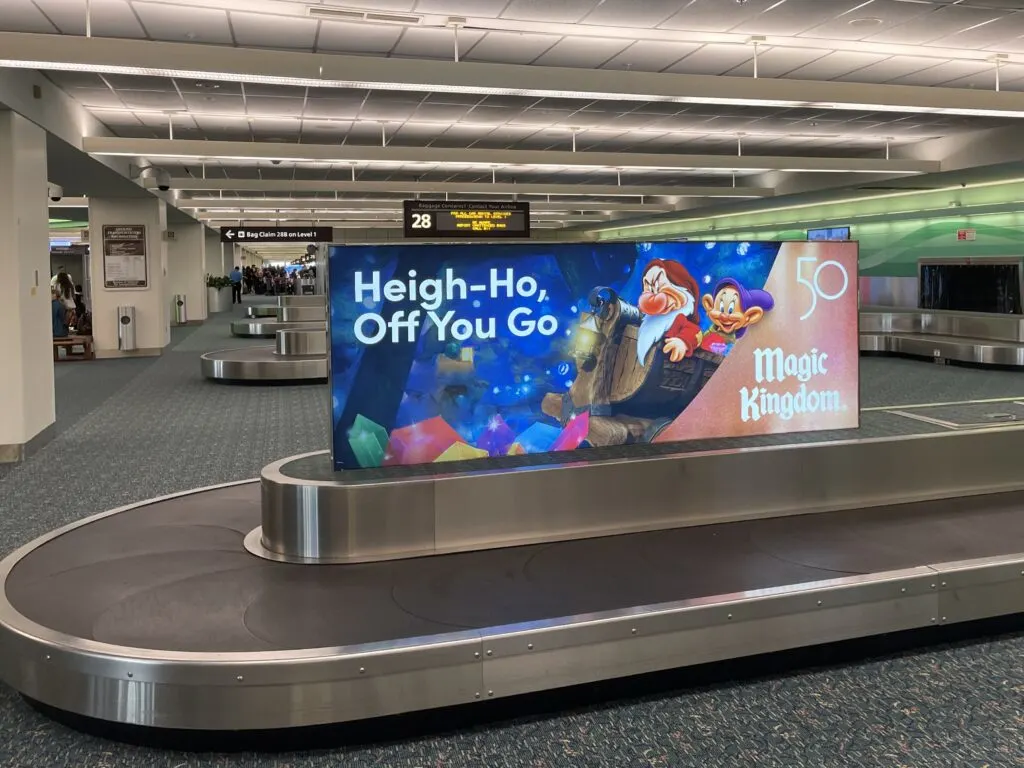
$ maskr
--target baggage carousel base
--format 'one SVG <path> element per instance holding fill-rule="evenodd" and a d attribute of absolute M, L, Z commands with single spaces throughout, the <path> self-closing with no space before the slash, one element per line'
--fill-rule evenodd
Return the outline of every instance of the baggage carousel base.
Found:
<path fill-rule="evenodd" d="M 256 731 L 342 723 L 475 703 L 775 652 L 1024 612 L 1024 492 L 1005 493 L 486 550 L 376 563 L 306 566 L 274 562 L 248 555 L 241 542 L 260 522 L 260 483 L 248 481 L 153 500 L 87 518 L 27 544 L 0 563 L 0 674 L 26 698 L 71 715 L 131 726 L 209 731 Z"/>

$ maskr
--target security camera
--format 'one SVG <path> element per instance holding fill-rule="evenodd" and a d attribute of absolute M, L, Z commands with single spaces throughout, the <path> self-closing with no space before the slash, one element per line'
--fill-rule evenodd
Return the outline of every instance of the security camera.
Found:
<path fill-rule="evenodd" d="M 153 174 L 158 190 L 165 192 L 171 189 L 171 179 L 170 175 L 166 170 L 157 168 Z"/>
<path fill-rule="evenodd" d="M 64 189 L 59 185 L 48 182 L 48 195 L 51 201 L 55 202 L 59 202 L 64 195 Z"/>
<path fill-rule="evenodd" d="M 165 192 L 171 189 L 171 176 L 166 170 L 153 166 L 147 166 L 140 169 L 130 168 L 132 178 L 137 178 L 141 180 L 148 178 L 152 178 L 158 190 Z"/>

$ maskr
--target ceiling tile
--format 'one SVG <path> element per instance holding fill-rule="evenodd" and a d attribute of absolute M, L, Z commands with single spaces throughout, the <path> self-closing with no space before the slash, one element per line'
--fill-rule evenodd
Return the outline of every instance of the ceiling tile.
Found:
<path fill-rule="evenodd" d="M 362 98 L 308 98 L 306 102 L 306 108 L 302 115 L 308 118 L 355 118 L 362 107 Z"/>
<path fill-rule="evenodd" d="M 417 0 L 414 10 L 419 13 L 432 14 L 445 14 L 461 16 L 470 15 L 474 17 L 496 18 L 501 11 L 508 5 L 508 0 L 472 0 L 472 4 L 468 9 L 466 0 Z"/>
<path fill-rule="evenodd" d="M 189 7 L 184 13 L 181 6 L 142 0 L 133 0 L 133 6 L 148 35 L 154 39 L 169 41 L 182 41 L 223 44 L 232 44 L 233 40 L 228 22 L 228 14 L 223 10 Z"/>
<path fill-rule="evenodd" d="M 68 91 L 73 98 L 83 105 L 89 107 L 93 106 L 98 107 L 123 107 L 124 105 L 119 96 L 109 89 L 72 89 Z"/>
<path fill-rule="evenodd" d="M 995 21 L 971 28 L 962 30 L 950 35 L 934 40 L 930 44 L 935 46 L 970 49 L 985 49 L 1002 50 L 1002 43 L 1009 41 L 1017 41 L 1024 33 L 1024 13 L 1019 12 L 1000 16 Z"/>
<path fill-rule="evenodd" d="M 248 113 L 254 115 L 264 115 L 273 117 L 282 116 L 296 116 L 302 114 L 305 101 L 300 98 L 288 98 L 257 96 L 247 96 L 245 103 Z"/>
<path fill-rule="evenodd" d="M 978 70 L 964 77 L 944 83 L 944 87 L 961 88 L 967 88 L 987 90 L 993 90 L 995 86 L 995 74 L 993 65 L 989 64 L 987 68 Z M 1013 82 L 1024 78 L 1024 65 L 1016 64 L 1005 64 L 1000 67 L 1001 86 L 1007 90 L 1017 90 Z"/>
<path fill-rule="evenodd" d="M 6 31 L 50 34 L 60 31 L 54 27 L 33 3 L 29 0 L 3 0 L 0 4 L 0 29 Z"/>
<path fill-rule="evenodd" d="M 126 106 L 148 109 L 168 110 L 183 109 L 185 106 L 180 96 L 176 93 L 164 93 L 148 91 L 118 90 L 117 94 Z"/>
<path fill-rule="evenodd" d="M 835 78 L 835 80 L 842 81 L 866 83 L 884 83 L 900 77 L 905 77 L 934 65 L 937 61 L 928 58 L 905 56 L 893 56 L 853 71 Z"/>
<path fill-rule="evenodd" d="M 937 62 L 931 59 L 929 67 L 893 78 L 886 82 L 893 84 L 924 86 L 939 86 L 951 81 L 978 74 L 985 71 L 993 72 L 993 65 L 986 62 L 975 62 L 961 61 Z"/>
<path fill-rule="evenodd" d="M 880 54 L 843 51 L 830 53 L 802 67 L 787 74 L 786 78 L 816 80 L 831 80 L 877 62 L 885 57 Z"/>
<path fill-rule="evenodd" d="M 82 89 L 106 89 L 107 85 L 97 73 L 87 72 L 79 72 L 71 71 L 67 72 L 57 71 L 49 71 L 45 74 L 54 84 L 66 90 L 75 88 Z"/>
<path fill-rule="evenodd" d="M 475 107 L 469 111 L 464 119 L 469 122 L 478 122 L 492 124 L 498 124 L 506 122 L 515 117 L 521 114 L 521 110 L 513 108 L 483 105 Z"/>
<path fill-rule="evenodd" d="M 660 24 L 659 28 L 670 29 L 724 32 L 760 14 L 778 0 L 751 0 L 745 3 L 717 0 L 680 0 L 681 10 Z"/>
<path fill-rule="evenodd" d="M 212 113 L 245 115 L 245 101 L 239 96 L 227 94 L 223 95 L 206 95 L 189 93 L 183 95 L 185 105 L 190 111 Z"/>
<path fill-rule="evenodd" d="M 668 68 L 666 72 L 689 74 L 706 74 L 719 75 L 731 70 L 752 58 L 752 48 L 737 45 L 707 44 Z"/>
<path fill-rule="evenodd" d="M 446 60 L 454 59 L 455 37 L 452 30 L 433 28 L 413 28 L 406 28 L 392 51 L 393 55 L 399 56 Z M 480 40 L 484 33 L 476 30 L 459 30 L 458 43 L 460 53 L 468 50 Z"/>
<path fill-rule="evenodd" d="M 175 78 L 173 83 L 181 93 L 202 94 L 218 97 L 223 96 L 241 95 L 243 91 L 242 84 L 223 81 L 200 81 L 183 78 Z"/>
<path fill-rule="evenodd" d="M 500 18 L 523 20 L 534 22 L 569 23 L 576 23 L 592 11 L 597 4 L 598 0 L 559 0 L 555 2 L 548 0 L 512 0 L 502 14 Z"/>
<path fill-rule="evenodd" d="M 826 55 L 826 51 L 810 49 L 777 47 L 773 46 L 759 51 L 758 58 L 758 73 L 759 77 L 773 78 L 784 77 L 790 72 L 808 64 Z M 729 75 L 746 76 L 753 76 L 753 57 L 751 51 L 751 56 L 738 67 L 728 72 Z"/>
<path fill-rule="evenodd" d="M 279 16 L 231 11 L 230 20 L 238 46 L 289 49 L 313 50 L 318 24 L 316 20 L 295 17 Z"/>
<path fill-rule="evenodd" d="M 464 118 L 468 113 L 470 108 L 463 106 L 424 103 L 417 106 L 410 119 L 415 120 L 445 122 L 454 122 Z"/>
<path fill-rule="evenodd" d="M 137 18 L 126 0 L 90 0 L 91 30 L 93 36 L 119 38 L 143 38 L 145 33 Z M 36 4 L 64 34 L 85 35 L 85 23 L 84 4 L 70 3 L 66 0 L 35 0 Z M 0 4 L 0 9 L 6 9 L 6 5 L 13 0 L 3 0 Z M 4 11 L 0 10 L 0 21 Z"/>
<path fill-rule="evenodd" d="M 604 69 L 629 70 L 647 72 L 660 72 L 699 48 L 701 44 L 693 43 L 673 43 L 657 41 L 639 41 L 634 43 L 603 65 Z"/>
<path fill-rule="evenodd" d="M 813 37 L 829 39 L 860 40 L 893 28 L 929 13 L 935 8 L 927 3 L 907 2 L 900 0 L 874 0 L 869 4 L 848 14 L 835 17 L 802 33 L 802 37 Z"/>
<path fill-rule="evenodd" d="M 617 0 L 613 2 L 598 3 L 594 9 L 581 21 L 586 24 L 618 27 L 653 28 L 678 12 L 683 4 L 684 0 Z"/>
<path fill-rule="evenodd" d="M 772 2 L 765 11 L 746 19 L 729 30 L 736 33 L 793 36 L 842 15 L 859 5 L 863 5 L 863 0 L 829 0 L 825 2 L 818 0 L 786 0 L 782 2 Z"/>
<path fill-rule="evenodd" d="M 946 6 L 932 9 L 930 13 L 916 18 L 911 22 L 877 32 L 866 39 L 872 42 L 883 42 L 912 45 L 921 44 L 955 34 L 969 27 L 1007 15 L 1003 12 L 960 6 Z"/>
<path fill-rule="evenodd" d="M 398 40 L 403 27 L 380 25 L 347 23 L 343 22 L 322 21 L 316 50 L 326 52 L 371 53 L 385 54 L 391 51 Z"/>
<path fill-rule="evenodd" d="M 573 37 L 565 37 L 532 62 L 537 65 L 593 69 L 598 67 L 625 49 L 629 44 L 628 40 Z"/>
<path fill-rule="evenodd" d="M 469 49 L 463 59 L 469 61 L 480 61 L 502 63 L 516 63 L 523 64 L 530 63 L 559 41 L 559 36 L 537 34 L 498 32 L 488 32 L 473 48 Z"/>

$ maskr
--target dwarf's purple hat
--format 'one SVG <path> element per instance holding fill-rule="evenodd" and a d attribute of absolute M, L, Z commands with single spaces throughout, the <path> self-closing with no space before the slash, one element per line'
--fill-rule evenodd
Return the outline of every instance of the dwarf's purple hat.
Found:
<path fill-rule="evenodd" d="M 731 286 L 736 289 L 739 295 L 742 308 L 746 310 L 752 307 L 758 307 L 768 313 L 774 306 L 774 299 L 768 292 L 760 289 L 747 289 L 738 281 L 732 278 L 725 278 L 718 281 L 714 290 L 715 296 L 722 288 Z M 735 333 L 736 338 L 742 337 L 748 329 L 742 328 Z"/>

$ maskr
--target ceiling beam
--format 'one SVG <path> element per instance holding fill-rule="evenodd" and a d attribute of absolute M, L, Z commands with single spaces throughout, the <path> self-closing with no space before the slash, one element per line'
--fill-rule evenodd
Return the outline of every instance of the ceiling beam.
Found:
<path fill-rule="evenodd" d="M 310 223 L 323 222 L 402 222 L 402 213 L 373 212 L 365 213 L 330 212 L 312 215 L 301 215 L 301 212 L 258 212 L 246 211 L 235 214 L 214 211 L 206 212 L 196 212 L 197 219 L 202 222 L 221 221 L 229 222 L 248 221 L 264 222 L 281 221 Z M 560 214 L 550 212 L 536 211 L 531 208 L 531 220 L 535 223 L 539 221 L 564 222 L 604 222 L 613 219 L 611 214 L 598 211 L 581 213 L 567 212 Z"/>
<path fill-rule="evenodd" d="M 787 171 L 913 174 L 937 172 L 942 168 L 937 161 L 839 157 L 819 157 L 712 155 L 550 150 L 538 150 L 306 144 L 282 142 L 221 141 L 95 137 L 83 139 L 84 150 L 94 155 L 205 161 L 212 160 L 314 162 L 367 165 L 378 163 L 399 163 L 462 166 L 480 166 L 484 169 L 515 166 L 618 170 L 713 170 L 743 172 Z"/>
<path fill-rule="evenodd" d="M 770 197 L 773 193 L 771 189 L 758 187 L 730 187 L 630 185 L 577 184 L 441 182 L 397 181 L 364 181 L 265 179 L 200 179 L 187 176 L 171 178 L 171 188 L 175 190 L 196 191 L 224 190 L 235 192 L 253 192 L 286 193 L 290 192 L 391 193 L 414 195 L 418 193 L 447 193 L 465 195 L 517 195 L 528 194 L 577 197 L 598 196 L 647 198 L 663 197 L 676 198 L 708 197 L 723 198 L 757 198 Z M 151 188 L 156 186 L 155 181 L 147 176 L 144 183 Z"/>
<path fill-rule="evenodd" d="M 211 212 L 222 212 L 226 209 L 236 209 L 242 211 L 306 211 L 391 211 L 402 212 L 402 200 L 379 200 L 303 198 L 230 198 L 205 197 L 201 198 L 179 198 L 176 203 L 178 208 Z M 667 204 L 639 204 L 596 201 L 597 202 L 561 201 L 548 202 L 531 201 L 531 210 L 537 212 L 574 211 L 596 211 L 654 213 L 675 210 L 675 206 Z"/>
<path fill-rule="evenodd" d="M 757 105 L 771 107 L 951 114 L 1024 118 L 1024 93 L 986 91 L 969 89 L 740 77 L 584 69 L 325 54 L 240 48 L 200 44 L 6 32 L 0 34 L 0 66 L 53 70 L 101 72 L 327 88 L 366 88 L 379 90 L 507 95 L 690 104 Z M 528 88 L 527 83 L 543 84 Z"/>

